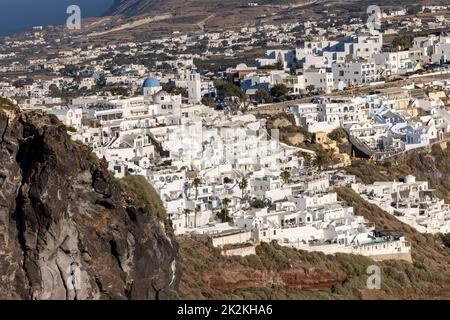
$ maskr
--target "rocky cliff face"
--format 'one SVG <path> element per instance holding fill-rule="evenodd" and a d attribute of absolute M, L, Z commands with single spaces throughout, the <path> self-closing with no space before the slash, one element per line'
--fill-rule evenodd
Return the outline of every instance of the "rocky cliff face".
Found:
<path fill-rule="evenodd" d="M 212 290 L 223 291 L 233 291 L 241 289 L 256 288 L 266 288 L 272 286 L 277 286 L 292 289 L 297 289 L 313 291 L 327 290 L 346 281 L 348 277 L 344 274 L 336 274 L 329 272 L 322 272 L 314 268 L 309 268 L 299 267 L 286 270 L 277 271 L 257 270 L 248 268 L 220 269 L 202 274 L 203 280 L 207 282 Z M 216 273 L 220 272 L 220 275 Z"/>
<path fill-rule="evenodd" d="M 126 196 L 117 183 L 107 171 L 105 163 L 92 156 L 87 147 L 71 142 L 63 125 L 53 117 L 34 113 L 21 113 L 10 106 L 0 106 L 0 299 L 166 299 L 175 298 L 180 276 L 178 265 L 178 247 L 169 224 L 157 218 L 148 205 L 138 205 L 132 196 Z"/>

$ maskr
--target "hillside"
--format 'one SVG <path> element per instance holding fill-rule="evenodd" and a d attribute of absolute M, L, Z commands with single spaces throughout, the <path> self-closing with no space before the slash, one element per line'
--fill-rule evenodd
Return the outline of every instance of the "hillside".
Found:
<path fill-rule="evenodd" d="M 428 181 L 431 187 L 436 189 L 438 196 L 443 198 L 450 204 L 450 143 L 440 145 L 433 145 L 431 149 L 425 148 L 412 150 L 390 159 L 381 164 L 374 163 L 363 160 L 345 169 L 349 174 L 355 174 L 359 180 L 367 184 L 377 181 L 388 181 L 397 180 L 411 174 L 416 176 L 418 180 Z"/>
<path fill-rule="evenodd" d="M 413 264 L 403 261 L 392 261 L 377 262 L 362 256 L 344 254 L 328 255 L 295 250 L 277 245 L 264 243 L 256 248 L 257 256 L 226 258 L 220 254 L 220 250 L 212 247 L 207 239 L 202 237 L 181 237 L 180 242 L 180 252 L 183 275 L 180 285 L 180 297 L 187 299 L 450 299 L 450 249 L 443 244 L 441 237 L 420 234 L 412 228 L 396 219 L 376 206 L 368 203 L 350 189 L 340 187 L 337 191 L 340 200 L 354 207 L 356 214 L 361 215 L 380 229 L 392 229 L 402 231 L 412 246 Z M 380 266 L 382 270 L 381 290 L 370 290 L 366 289 L 367 267 L 374 264 Z"/>
<path fill-rule="evenodd" d="M 123 0 L 118 0 L 104 17 L 90 20 L 85 22 L 82 33 L 88 36 L 91 40 L 114 41 L 121 39 L 147 40 L 153 37 L 170 34 L 175 31 L 191 32 L 216 31 L 247 26 L 293 21 L 297 21 L 301 15 L 306 13 L 305 8 L 311 9 L 318 0 L 280 0 L 272 1 L 268 0 L 258 1 L 258 6 L 252 7 L 247 5 L 249 1 L 242 0 Z"/>
<path fill-rule="evenodd" d="M 413 228 L 408 225 L 401 222 L 393 216 L 384 211 L 377 206 L 369 203 L 362 198 L 350 188 L 339 188 L 335 190 L 337 191 L 339 200 L 350 206 L 354 207 L 356 214 L 363 216 L 369 221 L 375 225 L 377 229 L 399 230 L 405 235 L 406 239 L 412 246 L 412 257 L 415 264 L 425 266 L 430 269 L 446 271 L 450 271 L 450 251 L 442 242 L 440 237 L 426 234 L 422 234 L 418 232 Z"/>
<path fill-rule="evenodd" d="M 180 286 L 180 297 L 192 299 L 311 299 L 450 299 L 450 250 L 439 236 L 421 234 L 378 207 L 367 202 L 349 188 L 336 188 L 339 200 L 354 208 L 356 214 L 363 216 L 378 229 L 388 229 L 402 232 L 412 247 L 413 264 L 402 261 L 391 261 L 377 262 L 365 257 L 345 254 L 327 255 L 320 253 L 309 253 L 279 246 L 275 244 L 262 244 L 258 246 L 256 256 L 225 258 L 203 238 L 181 238 L 180 243 L 180 252 L 183 269 L 183 275 Z M 382 166 L 364 162 L 348 168 L 348 172 L 355 174 L 367 183 L 382 179 L 400 178 L 406 174 L 414 173 L 419 177 L 427 178 L 439 191 L 441 195 L 448 194 L 448 176 L 450 165 L 450 151 L 436 146 L 431 151 L 417 150 L 403 155 Z M 382 291 L 366 290 L 366 268 L 374 263 L 382 268 Z"/>
<path fill-rule="evenodd" d="M 200 12 L 204 11 L 211 12 L 218 12 L 220 10 L 225 10 L 236 9 L 248 3 L 250 1 L 242 0 L 180 0 L 116 0 L 116 2 L 107 14 L 117 15 L 132 16 L 159 12 L 171 12 L 175 14 L 181 14 L 183 10 L 187 10 L 195 8 Z M 261 5 L 287 5 L 301 2 L 301 0 L 263 0 L 257 2 Z"/>
<path fill-rule="evenodd" d="M 393 229 L 403 231 L 412 246 L 413 263 L 398 261 L 375 262 L 365 257 L 344 254 L 328 255 L 299 251 L 272 244 L 260 244 L 256 256 L 226 258 L 203 237 L 181 237 L 176 242 L 169 223 L 165 222 L 164 210 L 154 191 L 143 178 L 128 176 L 122 180 L 116 180 L 107 172 L 105 163 L 92 155 L 86 146 L 71 142 L 64 127 L 56 118 L 35 112 L 22 113 L 5 100 L 0 99 L 0 180 L 2 187 L 0 195 L 0 298 L 9 299 L 157 299 L 177 298 L 200 299 L 450 299 L 450 251 L 438 236 L 422 235 L 375 206 L 368 203 L 349 189 L 341 188 L 337 189 L 340 200 L 355 207 L 355 213 L 363 216 L 381 229 Z M 446 169 L 447 151 L 432 150 L 433 164 L 428 161 L 405 160 L 413 170 L 424 162 L 438 173 Z M 382 291 L 366 290 L 366 268 L 374 263 L 382 268 Z M 77 273 L 78 269 L 82 286 L 76 291 L 70 290 L 69 282 Z M 417 157 L 429 157 L 425 152 Z M 396 162 L 391 168 L 402 165 Z"/>
<path fill-rule="evenodd" d="M 35 112 L 22 113 L 4 99 L 0 100 L 0 299 L 165 299 L 177 297 L 176 290 L 180 276 L 178 265 L 178 246 L 174 238 L 171 226 L 164 218 L 164 211 L 149 184 L 131 177 L 119 182 L 108 173 L 106 163 L 93 156 L 88 147 L 71 141 L 66 128 L 55 117 Z"/>
<path fill-rule="evenodd" d="M 117 0 L 107 14 L 128 16 L 128 17 L 151 13 L 152 14 L 164 12 L 171 12 L 179 15 L 183 14 L 183 10 L 188 11 L 194 9 L 199 13 L 205 12 L 216 13 L 233 10 L 233 14 L 238 14 L 239 9 L 243 9 L 251 1 L 243 0 Z M 349 0 L 345 1 L 335 0 L 327 0 L 323 1 L 311 0 L 260 0 L 252 2 L 258 3 L 259 7 L 266 8 L 273 7 L 281 9 L 294 9 L 298 6 L 311 3 L 316 4 L 317 8 L 333 7 L 334 10 L 358 13 L 365 13 L 368 6 L 374 4 L 368 0 Z M 427 4 L 427 5 L 436 4 L 446 5 L 446 0 L 399 0 L 394 5 L 405 5 L 409 6 Z M 376 5 L 388 8 L 394 8 L 392 1 L 386 0 L 379 0 Z"/>
<path fill-rule="evenodd" d="M 438 266 L 430 261 L 428 256 L 423 259 L 424 263 L 415 260 L 413 264 L 403 261 L 393 261 L 375 262 L 367 257 L 345 254 L 327 255 L 320 253 L 309 253 L 271 244 L 264 243 L 257 247 L 257 255 L 243 257 L 223 257 L 218 249 L 212 247 L 206 239 L 201 237 L 182 237 L 180 241 L 180 252 L 183 271 L 179 293 L 182 299 L 450 299 L 450 276 L 449 249 L 444 247 L 439 239 L 418 240 L 426 249 L 436 253 L 435 259 L 443 259 L 442 265 Z M 382 270 L 381 290 L 370 290 L 366 289 L 367 267 L 374 264 L 380 266 Z M 413 251 L 417 245 L 414 239 Z"/>
<path fill-rule="evenodd" d="M 343 2 L 339 0 L 259 0 L 257 6 L 248 6 L 248 0 L 116 0 L 112 7 L 102 16 L 83 20 L 82 30 L 72 30 L 59 26 L 49 26 L 45 31 L 54 38 L 65 37 L 69 34 L 74 43 L 85 45 L 126 42 L 131 41 L 146 41 L 179 32 L 191 34 L 202 34 L 206 32 L 220 32 L 231 29 L 238 30 L 243 27 L 273 25 L 288 23 L 304 22 L 312 19 L 327 21 L 330 15 L 345 20 L 351 17 L 361 17 L 364 21 L 367 17 L 366 8 L 373 3 L 368 0 L 351 0 Z M 423 4 L 443 4 L 446 0 L 403 0 L 399 3 L 408 7 Z M 384 0 L 379 4 L 383 10 L 398 9 L 397 4 Z"/>
<path fill-rule="evenodd" d="M 142 14 L 157 10 L 163 8 L 165 2 L 157 0 L 115 0 L 115 3 L 113 5 L 105 15 L 121 15 L 130 16 Z"/>

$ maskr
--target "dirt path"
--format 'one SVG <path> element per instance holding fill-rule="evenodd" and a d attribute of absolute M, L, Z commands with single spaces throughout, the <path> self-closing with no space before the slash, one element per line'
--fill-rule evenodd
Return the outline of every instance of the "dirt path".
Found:
<path fill-rule="evenodd" d="M 196 23 L 198 27 L 199 27 L 202 32 L 204 31 L 205 27 L 207 21 L 216 16 L 214 15 L 216 14 L 212 14 L 210 15 L 204 19 Z"/>
<path fill-rule="evenodd" d="M 106 34 L 118 32 L 123 30 L 135 28 L 144 25 L 154 22 L 156 22 L 169 19 L 173 17 L 173 15 L 171 14 L 165 14 L 163 15 L 159 15 L 136 20 L 131 22 L 125 23 L 123 25 L 113 28 L 112 29 L 100 32 L 95 32 L 87 35 L 87 37 L 96 37 L 106 35 Z"/>

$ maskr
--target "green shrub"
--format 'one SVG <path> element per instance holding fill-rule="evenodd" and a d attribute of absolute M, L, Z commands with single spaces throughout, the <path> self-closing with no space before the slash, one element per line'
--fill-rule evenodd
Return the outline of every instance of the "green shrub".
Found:
<path fill-rule="evenodd" d="M 450 248 L 450 233 L 445 233 L 447 234 L 440 234 L 439 236 L 443 243 L 447 248 Z"/>
<path fill-rule="evenodd" d="M 347 137 L 347 135 L 344 129 L 340 128 L 336 128 L 338 129 L 335 129 L 331 132 L 328 134 L 328 138 L 329 138 L 332 140 L 339 142 L 339 143 Z"/>

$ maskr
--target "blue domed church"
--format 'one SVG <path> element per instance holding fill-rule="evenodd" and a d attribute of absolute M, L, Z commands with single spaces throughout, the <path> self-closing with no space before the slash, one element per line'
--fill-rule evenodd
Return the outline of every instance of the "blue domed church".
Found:
<path fill-rule="evenodd" d="M 158 92 L 162 90 L 162 87 L 159 80 L 155 78 L 151 77 L 147 78 L 146 78 L 143 83 L 143 93 L 145 98 L 149 98 L 151 97 Z"/>

